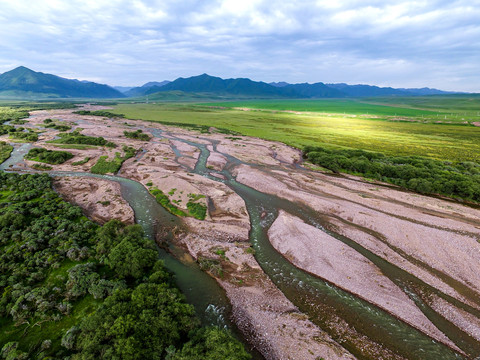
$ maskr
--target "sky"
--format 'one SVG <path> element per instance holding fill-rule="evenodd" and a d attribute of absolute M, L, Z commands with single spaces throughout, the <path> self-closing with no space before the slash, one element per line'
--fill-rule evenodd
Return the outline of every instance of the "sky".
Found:
<path fill-rule="evenodd" d="M 257 81 L 285 81 L 291 83 L 310 82 L 364 84 L 398 87 L 432 87 L 446 90 L 480 92 L 480 0 L 439 1 L 351 0 L 283 0 L 185 0 L 181 1 L 133 0 L 0 0 L 0 73 L 22 65 L 37 71 L 113 85 L 136 86 L 151 81 L 172 80 L 206 73 L 224 78 L 247 77 Z"/>

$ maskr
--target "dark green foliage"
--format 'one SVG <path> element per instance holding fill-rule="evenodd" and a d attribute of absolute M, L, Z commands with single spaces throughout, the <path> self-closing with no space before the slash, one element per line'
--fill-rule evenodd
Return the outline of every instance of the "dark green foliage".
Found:
<path fill-rule="evenodd" d="M 116 114 L 108 111 L 100 110 L 92 111 L 84 110 L 74 111 L 75 114 L 84 115 L 100 116 L 110 118 L 124 118 L 124 115 L 122 114 Z"/>
<path fill-rule="evenodd" d="M 86 163 L 90 160 L 90 157 L 85 157 L 84 159 L 76 162 L 73 162 L 72 165 L 76 166 L 85 164 Z"/>
<path fill-rule="evenodd" d="M 132 289 L 126 289 L 117 291 L 106 299 L 101 307 L 91 316 L 80 323 L 75 349 L 79 352 L 71 358 L 76 359 L 165 359 L 166 349 L 171 346 L 180 346 L 182 339 L 186 339 L 189 331 L 195 327 L 193 306 L 185 304 L 183 297 L 177 289 L 148 280 Z"/>
<path fill-rule="evenodd" d="M 187 204 L 187 208 L 189 212 L 189 214 L 195 218 L 200 220 L 204 220 L 206 216 L 207 207 L 205 205 L 191 201 L 190 200 Z"/>
<path fill-rule="evenodd" d="M 105 262 L 122 278 L 133 278 L 137 279 L 143 276 L 151 267 L 155 262 L 158 255 L 153 243 L 151 241 L 144 238 L 143 231 L 140 225 L 136 225 L 130 227 L 123 232 L 123 239 L 117 244 L 109 249 L 109 253 Z"/>
<path fill-rule="evenodd" d="M 43 171 L 49 171 L 53 169 L 52 167 L 48 165 L 35 163 L 36 164 L 32 164 L 31 167 L 32 168 L 36 170 Z"/>
<path fill-rule="evenodd" d="M 71 129 L 71 126 L 64 123 L 48 123 L 43 127 L 47 128 L 51 128 L 60 131 L 67 131 Z M 51 120 L 50 119 L 46 119 L 44 122 L 47 120 Z"/>
<path fill-rule="evenodd" d="M 183 217 L 188 215 L 183 211 L 171 203 L 169 197 L 163 193 L 160 189 L 156 188 L 152 188 L 154 189 L 150 189 L 151 194 L 155 197 L 157 202 L 163 206 L 166 209 L 173 214 L 177 216 L 181 216 Z"/>
<path fill-rule="evenodd" d="M 63 151 L 59 151 L 49 150 L 42 148 L 33 148 L 25 155 L 25 159 L 41 162 L 49 164 L 61 164 L 70 159 L 75 156 L 69 152 Z"/>
<path fill-rule="evenodd" d="M 102 137 L 97 137 L 87 136 L 82 134 L 76 130 L 71 133 L 60 133 L 57 135 L 61 138 L 50 141 L 51 143 L 66 144 L 78 144 L 91 145 L 102 146 L 115 147 L 114 143 L 109 142 Z"/>
<path fill-rule="evenodd" d="M 0 125 L 0 135 L 2 135 L 9 134 L 11 138 L 25 139 L 29 139 L 29 138 L 38 140 L 38 135 L 32 130 L 31 129 L 27 130 L 23 127 L 17 127 L 10 125 Z M 37 140 L 33 140 L 31 141 L 35 141 Z"/>
<path fill-rule="evenodd" d="M 13 150 L 13 146 L 10 145 L 4 142 L 0 141 L 0 164 L 7 160 L 10 156 L 10 155 Z"/>
<path fill-rule="evenodd" d="M 16 139 L 23 140 L 27 142 L 34 142 L 38 141 L 38 135 L 36 132 L 32 131 L 27 132 L 19 131 L 19 129 L 18 128 L 16 132 L 11 132 L 10 135 L 11 138 Z"/>
<path fill-rule="evenodd" d="M 124 131 L 124 135 L 128 138 L 130 138 L 144 141 L 148 141 L 150 140 L 150 136 L 147 134 L 143 133 L 141 129 L 138 129 L 138 130 L 130 132 L 128 131 Z"/>
<path fill-rule="evenodd" d="M 240 343 L 236 342 L 231 334 L 216 328 L 206 328 L 197 331 L 190 341 L 185 344 L 181 351 L 175 352 L 170 359 L 175 360 L 217 360 L 240 359 L 248 360 L 252 357 L 248 354 Z"/>
<path fill-rule="evenodd" d="M 95 165 L 91 168 L 91 172 L 96 174 L 100 174 L 115 173 L 119 171 L 124 161 L 132 157 L 134 157 L 137 150 L 131 147 L 123 146 L 124 156 L 122 156 L 117 152 L 114 159 L 109 161 L 107 156 L 101 156 Z"/>
<path fill-rule="evenodd" d="M 207 206 L 195 202 L 204 197 L 204 195 L 188 194 L 189 200 L 187 204 L 188 213 L 178 208 L 170 201 L 169 197 L 165 194 L 158 188 L 154 187 L 149 189 L 150 193 L 156 198 L 157 202 L 174 215 L 183 217 L 187 216 L 191 216 L 196 218 L 200 220 L 204 220 L 206 216 Z M 172 189 L 169 193 L 169 195 L 173 195 L 176 189 Z"/>
<path fill-rule="evenodd" d="M 15 127 L 10 125 L 0 125 L 0 135 L 3 135 L 15 132 L 17 131 Z"/>
<path fill-rule="evenodd" d="M 46 175 L 19 175 L 0 172 L 0 273 L 0 331 L 1 357 L 8 359 L 133 359 L 162 359 L 174 355 L 183 360 L 197 354 L 200 360 L 225 355 L 224 359 L 249 359 L 241 345 L 222 330 L 200 331 L 191 305 L 186 304 L 183 296 L 175 286 L 172 275 L 167 271 L 158 257 L 153 241 L 145 239 L 141 227 L 125 225 L 115 220 L 99 227 L 84 217 L 79 209 L 61 200 L 51 188 L 51 178 Z"/>
<path fill-rule="evenodd" d="M 452 197 L 456 197 L 471 201 L 480 202 L 480 164 L 473 162 L 458 162 L 454 163 L 413 156 L 388 156 L 381 153 L 350 149 L 333 150 L 317 147 L 306 146 L 304 150 L 304 157 L 313 163 L 335 172 L 344 172 L 357 174 L 370 178 L 387 182 L 424 194 L 440 194 Z"/>
<path fill-rule="evenodd" d="M 28 121 L 26 120 L 21 119 L 18 119 L 10 121 L 10 124 L 13 125 L 23 125 L 28 123 Z"/>

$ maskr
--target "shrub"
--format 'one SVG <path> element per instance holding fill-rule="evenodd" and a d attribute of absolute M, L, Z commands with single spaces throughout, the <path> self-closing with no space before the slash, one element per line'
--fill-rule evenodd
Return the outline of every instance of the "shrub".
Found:
<path fill-rule="evenodd" d="M 25 159 L 41 162 L 49 164 L 60 164 L 74 157 L 72 153 L 64 151 L 59 151 L 49 150 L 41 148 L 33 148 L 25 155 Z"/>

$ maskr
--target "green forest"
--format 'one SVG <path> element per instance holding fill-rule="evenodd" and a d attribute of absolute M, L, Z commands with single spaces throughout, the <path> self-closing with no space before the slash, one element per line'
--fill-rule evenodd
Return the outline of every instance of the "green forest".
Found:
<path fill-rule="evenodd" d="M 328 149 L 316 146 L 306 146 L 304 150 L 304 157 L 313 163 L 336 173 L 343 172 L 363 176 L 367 178 L 388 182 L 423 194 L 439 194 L 476 202 L 480 202 L 480 164 L 472 161 L 457 162 L 443 161 L 414 156 L 391 156 L 376 152 L 348 149 Z"/>
<path fill-rule="evenodd" d="M 140 225 L 127 226 L 117 221 L 111 221 L 101 227 L 84 217 L 80 209 L 62 200 L 52 189 L 51 178 L 45 174 L 20 175 L 0 172 L 0 311 L 0 352 L 3 359 L 166 359 L 175 360 L 198 359 L 251 359 L 243 347 L 227 330 L 201 327 L 192 307 L 176 287 L 174 278 L 159 259 L 154 242 L 145 237 Z"/>

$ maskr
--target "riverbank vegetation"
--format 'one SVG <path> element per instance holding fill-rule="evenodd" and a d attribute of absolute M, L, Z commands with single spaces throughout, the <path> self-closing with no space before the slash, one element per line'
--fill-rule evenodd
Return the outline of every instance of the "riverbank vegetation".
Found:
<path fill-rule="evenodd" d="M 8 121 L 13 121 L 14 125 L 18 121 L 29 117 L 29 112 L 37 110 L 65 109 L 75 108 L 77 106 L 75 104 L 66 102 L 37 102 L 22 102 L 2 101 L 0 104 L 0 125 Z M 17 123 L 18 126 L 22 123 Z"/>
<path fill-rule="evenodd" d="M 102 137 L 94 137 L 81 134 L 79 130 L 77 129 L 70 133 L 59 133 L 58 135 L 59 139 L 49 141 L 49 143 L 60 144 L 69 144 L 88 145 L 101 146 L 105 146 L 113 148 L 117 145 L 108 141 Z"/>
<path fill-rule="evenodd" d="M 103 110 L 90 111 L 88 110 L 81 110 L 73 112 L 74 114 L 83 115 L 100 116 L 110 118 L 124 118 L 124 116 L 123 114 L 119 114 Z"/>
<path fill-rule="evenodd" d="M 44 163 L 51 164 L 61 164 L 75 156 L 71 152 L 50 150 L 42 148 L 34 148 L 29 150 L 29 152 L 25 155 L 25 159 Z"/>
<path fill-rule="evenodd" d="M 48 118 L 43 121 L 44 123 L 43 127 L 44 126 L 45 128 L 49 128 L 60 131 L 67 131 L 71 129 L 71 126 L 66 123 L 66 122 L 55 120 L 55 121 L 51 119 Z"/>
<path fill-rule="evenodd" d="M 17 128 L 17 131 L 13 132 L 10 133 L 10 138 L 15 140 L 19 140 L 21 142 L 34 142 L 38 141 L 38 133 L 30 129 L 31 130 L 25 131 L 19 129 L 21 128 Z"/>
<path fill-rule="evenodd" d="M 84 159 L 79 161 L 75 162 L 72 163 L 73 166 L 77 166 L 86 164 L 90 159 L 90 157 L 85 157 Z"/>
<path fill-rule="evenodd" d="M 4 122 L 11 121 L 20 120 L 29 117 L 29 114 L 27 110 L 23 110 L 15 109 L 11 107 L 7 107 L 1 106 L 0 109 L 0 125 L 4 123 Z"/>
<path fill-rule="evenodd" d="M 5 142 L 1 141 L 0 142 L 0 164 L 7 160 L 10 156 L 12 151 L 13 151 L 13 146 L 12 146 Z"/>
<path fill-rule="evenodd" d="M 439 194 L 480 202 L 480 164 L 475 162 L 448 162 L 412 156 L 387 156 L 381 153 L 358 150 L 341 149 L 333 150 L 320 147 L 312 147 L 306 146 L 304 150 L 304 157 L 313 163 L 337 173 L 344 172 L 391 183 L 423 194 Z"/>
<path fill-rule="evenodd" d="M 100 156 L 96 164 L 91 168 L 91 172 L 96 174 L 100 174 L 115 173 L 119 171 L 124 161 L 135 156 L 137 150 L 133 148 L 124 145 L 123 148 L 124 155 L 123 156 L 118 152 L 115 153 L 115 157 L 111 160 L 108 160 L 108 156 Z"/>
<path fill-rule="evenodd" d="M 221 128 L 250 136 L 279 141 L 300 149 L 305 149 L 305 156 L 314 164 L 335 172 L 345 172 L 392 183 L 423 194 L 439 194 L 471 201 L 479 201 L 480 133 L 480 122 L 480 99 L 466 96 L 446 97 L 387 98 L 308 100 L 275 100 L 224 102 L 204 104 L 119 104 L 114 108 L 128 118 L 155 121 L 165 123 L 197 126 L 204 128 Z"/>
<path fill-rule="evenodd" d="M 149 189 L 150 193 L 155 197 L 156 201 L 171 213 L 177 216 L 184 217 L 190 216 L 200 220 L 204 220 L 206 216 L 207 211 L 207 207 L 203 204 L 196 202 L 200 199 L 205 197 L 204 195 L 188 194 L 189 201 L 187 203 L 187 213 L 173 204 L 170 200 L 169 196 L 162 191 L 156 187 L 151 187 Z M 169 195 L 174 195 L 175 189 L 171 191 L 170 190 Z M 149 183 L 150 186 L 153 184 Z"/>
<path fill-rule="evenodd" d="M 150 140 L 150 136 L 148 134 L 142 133 L 144 132 L 140 129 L 138 129 L 138 130 L 130 132 L 128 131 L 124 131 L 124 133 L 125 137 L 133 139 L 145 141 L 149 141 Z"/>
<path fill-rule="evenodd" d="M 0 302 L 0 340 L 2 357 L 8 359 L 121 359 L 220 359 L 245 360 L 250 358 L 240 343 L 224 330 L 200 327 L 193 310 L 175 285 L 173 277 L 160 261 L 153 241 L 145 238 L 140 225 L 126 226 L 118 221 L 111 221 L 101 227 L 85 218 L 80 209 L 61 200 L 51 187 L 51 178 L 47 175 L 22 175 L 0 172 L 0 269 L 0 291 L 2 295 Z"/>
<path fill-rule="evenodd" d="M 34 142 L 38 140 L 38 134 L 34 131 L 30 129 L 26 129 L 22 127 L 17 127 L 10 125 L 0 125 L 0 135 L 3 135 L 8 134 L 11 139 L 19 140 L 20 142 L 24 141 L 25 142 Z"/>

